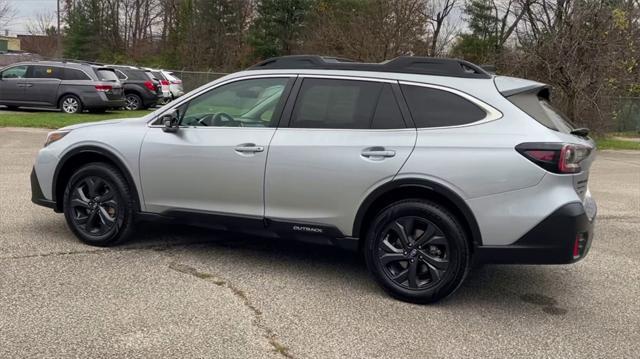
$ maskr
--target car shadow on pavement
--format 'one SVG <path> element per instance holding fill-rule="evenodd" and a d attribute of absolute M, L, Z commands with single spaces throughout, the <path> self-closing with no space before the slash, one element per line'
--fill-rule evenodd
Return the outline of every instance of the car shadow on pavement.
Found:
<path fill-rule="evenodd" d="M 289 240 L 218 231 L 194 227 L 173 225 L 143 224 L 130 246 L 172 246 L 181 247 L 184 254 L 205 262 L 214 262 L 226 259 L 233 262 L 235 266 L 245 266 L 250 270 L 258 265 L 272 270 L 272 275 L 302 275 L 306 277 L 317 277 L 317 282 L 329 282 L 352 287 L 355 295 L 387 297 L 386 293 L 376 285 L 369 275 L 363 258 L 360 254 L 335 247 L 312 244 Z M 567 311 L 561 308 L 554 297 L 565 292 L 563 282 L 572 280 L 571 274 L 560 270 L 558 266 L 487 266 L 473 266 L 466 279 L 456 293 L 436 305 L 440 307 L 476 306 L 482 303 L 489 305 L 498 304 L 506 308 L 527 308 L 537 311 L 542 310 L 549 315 L 563 315 Z"/>

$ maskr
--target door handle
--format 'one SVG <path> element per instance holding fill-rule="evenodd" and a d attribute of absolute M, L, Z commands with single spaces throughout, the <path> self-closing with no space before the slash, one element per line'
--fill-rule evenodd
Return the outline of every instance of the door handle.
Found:
<path fill-rule="evenodd" d="M 23 84 L 23 87 L 31 87 L 34 85 L 30 83 L 25 83 L 27 84 Z"/>
<path fill-rule="evenodd" d="M 264 150 L 264 146 L 256 146 L 256 145 L 252 143 L 248 143 L 246 144 L 242 144 L 235 147 L 235 151 L 241 153 L 250 153 L 263 152 Z"/>
<path fill-rule="evenodd" d="M 368 148 L 362 151 L 361 156 L 372 159 L 380 159 L 394 157 L 397 153 L 393 150 L 388 150 L 383 147 L 371 147 L 373 148 Z"/>

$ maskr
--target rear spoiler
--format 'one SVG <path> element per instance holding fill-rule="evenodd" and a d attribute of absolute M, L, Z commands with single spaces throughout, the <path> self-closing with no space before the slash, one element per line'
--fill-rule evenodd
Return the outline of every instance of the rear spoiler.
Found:
<path fill-rule="evenodd" d="M 546 84 L 534 81 L 518 78 L 503 76 L 496 76 L 494 79 L 494 83 L 498 91 L 505 97 L 509 97 L 517 94 L 528 93 L 534 93 L 543 98 L 549 99 L 550 93 L 550 86 Z"/>

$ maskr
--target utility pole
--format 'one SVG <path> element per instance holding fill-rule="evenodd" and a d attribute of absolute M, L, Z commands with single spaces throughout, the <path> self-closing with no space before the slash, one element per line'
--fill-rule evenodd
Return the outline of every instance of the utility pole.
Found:
<path fill-rule="evenodd" d="M 57 30 L 56 34 L 57 38 L 57 42 L 56 55 L 60 58 L 62 47 L 61 23 L 60 4 L 60 0 L 56 0 L 57 4 Z"/>

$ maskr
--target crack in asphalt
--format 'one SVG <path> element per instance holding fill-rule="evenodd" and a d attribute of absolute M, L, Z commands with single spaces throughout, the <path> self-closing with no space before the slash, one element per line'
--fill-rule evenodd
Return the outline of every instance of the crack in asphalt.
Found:
<path fill-rule="evenodd" d="M 250 300 L 246 293 L 229 281 L 210 273 L 198 271 L 196 268 L 182 263 L 175 262 L 171 262 L 168 267 L 177 272 L 193 276 L 197 278 L 210 282 L 220 287 L 224 287 L 230 290 L 243 304 L 253 315 L 253 324 L 263 332 L 264 337 L 273 348 L 274 352 L 279 354 L 286 358 L 290 359 L 294 358 L 287 347 L 280 343 L 275 333 L 265 322 L 263 314 Z"/>
<path fill-rule="evenodd" d="M 196 245 L 200 245 L 210 243 L 206 241 L 200 242 L 183 243 L 169 244 L 163 244 L 144 246 L 140 246 L 117 248 L 100 248 L 83 250 L 69 251 L 61 251 L 33 254 L 24 255 L 0 256 L 0 261 L 16 260 L 34 258 L 42 258 L 56 256 L 81 255 L 84 254 L 97 254 L 119 252 L 141 251 L 148 250 L 162 251 L 174 248 L 181 248 Z"/>

